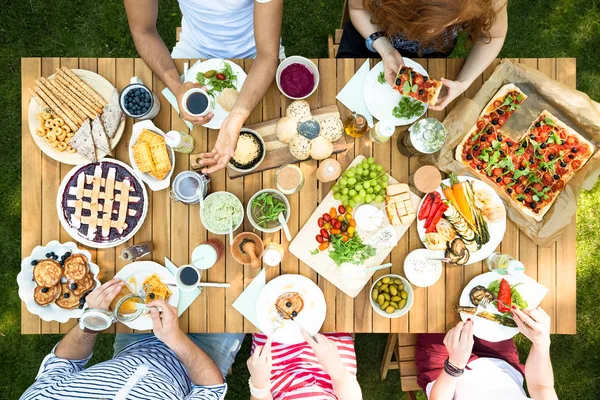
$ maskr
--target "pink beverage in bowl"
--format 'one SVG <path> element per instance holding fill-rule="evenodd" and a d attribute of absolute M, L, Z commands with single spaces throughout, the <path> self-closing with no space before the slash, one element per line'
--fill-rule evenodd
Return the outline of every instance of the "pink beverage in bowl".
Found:
<path fill-rule="evenodd" d="M 221 258 L 224 253 L 224 246 L 222 242 L 217 239 L 211 238 L 213 239 L 209 239 L 198 246 L 193 250 L 192 257 L 192 264 L 197 268 L 201 270 L 208 269 L 215 265 Z"/>

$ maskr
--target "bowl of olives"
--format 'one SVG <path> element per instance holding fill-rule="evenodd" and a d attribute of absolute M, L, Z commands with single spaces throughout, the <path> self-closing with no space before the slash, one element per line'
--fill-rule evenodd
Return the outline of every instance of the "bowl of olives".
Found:
<path fill-rule="evenodd" d="M 374 282 L 371 288 L 370 295 L 370 301 L 373 308 L 379 315 L 388 318 L 398 318 L 404 315 L 409 311 L 413 304 L 413 300 L 414 296 L 412 288 L 410 284 L 406 279 L 399 275 L 393 274 L 388 274 L 381 277 Z"/>

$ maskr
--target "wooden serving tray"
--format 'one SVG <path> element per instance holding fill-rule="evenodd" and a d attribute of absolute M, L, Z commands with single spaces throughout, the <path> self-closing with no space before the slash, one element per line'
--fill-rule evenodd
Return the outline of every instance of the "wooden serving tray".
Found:
<path fill-rule="evenodd" d="M 288 145 L 281 142 L 277 139 L 276 132 L 276 125 L 280 118 L 267 121 L 247 126 L 246 127 L 259 133 L 265 142 L 266 148 L 266 154 L 262 163 L 254 170 L 247 172 L 239 172 L 227 167 L 228 175 L 231 179 L 276 168 L 286 164 L 301 162 L 289 154 Z M 333 105 L 316 109 L 311 111 L 312 116 L 321 122 L 328 117 L 340 117 L 337 105 Z M 333 154 L 340 153 L 348 149 L 348 145 L 344 134 L 339 140 L 333 143 Z M 192 169 L 197 170 L 202 168 L 199 163 L 201 159 L 199 154 L 194 154 L 190 157 Z"/>
<path fill-rule="evenodd" d="M 331 282 L 335 286 L 352 298 L 356 297 L 370 280 L 373 274 L 371 273 L 359 282 L 353 279 L 352 282 L 344 279 L 339 272 L 340 268 L 352 268 L 352 266 L 336 266 L 329 256 L 329 249 L 312 256 L 311 251 L 318 247 L 315 237 L 319 232 L 318 219 L 332 207 L 337 207 L 341 202 L 333 198 L 333 191 L 330 191 L 319 205 L 299 232 L 289 246 L 289 251 L 304 263 Z M 364 264 L 365 268 L 382 264 L 395 246 L 387 246 L 385 247 L 376 247 L 376 255 L 367 260 Z M 403 236 L 414 221 L 414 218 L 411 223 L 394 227 L 398 241 Z M 414 210 L 417 210 L 421 199 L 411 191 L 410 194 Z M 360 155 L 353 160 L 349 167 L 354 166 L 362 161 L 365 157 Z M 400 183 L 390 176 L 389 184 Z M 383 202 L 380 206 L 384 206 Z"/>

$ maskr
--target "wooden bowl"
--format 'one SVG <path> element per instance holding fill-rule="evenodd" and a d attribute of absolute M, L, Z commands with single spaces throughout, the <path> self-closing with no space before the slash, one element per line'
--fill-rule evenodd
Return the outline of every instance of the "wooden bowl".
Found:
<path fill-rule="evenodd" d="M 257 235 L 251 232 L 243 232 L 234 237 L 231 247 L 231 253 L 233 257 L 237 262 L 241 264 L 250 265 L 251 257 L 247 254 L 242 252 L 240 246 L 242 242 L 246 239 L 254 241 L 257 252 L 256 254 L 258 259 L 261 259 L 264 249 L 264 245 L 262 239 Z"/>

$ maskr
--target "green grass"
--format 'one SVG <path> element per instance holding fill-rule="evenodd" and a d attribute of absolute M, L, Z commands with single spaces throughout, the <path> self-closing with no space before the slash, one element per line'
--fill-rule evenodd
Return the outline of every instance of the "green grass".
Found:
<path fill-rule="evenodd" d="M 3 123 L 0 135 L 0 191 L 2 198 L 0 202 L 0 259 L 3 263 L 0 273 L 0 293 L 4 293 L 0 316 L 0 377 L 0 398 L 15 399 L 32 383 L 43 357 L 60 338 L 55 335 L 20 336 L 20 305 L 14 281 L 20 265 L 20 133 L 20 58 L 30 56 L 63 57 L 133 57 L 137 55 L 129 33 L 122 1 L 58 0 L 50 1 L 4 2 L 0 15 L 0 109 Z M 509 32 L 501 57 L 577 57 L 577 87 L 596 100 L 600 100 L 600 2 L 596 0 L 552 0 L 542 1 L 512 0 L 509 5 Z M 597 294 L 600 287 L 600 221 L 596 210 L 600 200 L 600 184 L 591 191 L 582 194 L 578 211 L 577 240 L 578 245 L 577 266 L 577 318 L 578 334 L 574 336 L 553 336 L 552 354 L 558 392 L 561 399 L 595 399 L 600 391 L 600 326 L 596 319 L 600 312 Z M 287 55 L 298 54 L 310 57 L 327 57 L 326 36 L 338 28 L 343 0 L 323 0 L 299 1 L 289 0 L 285 2 L 283 39 Z M 384 399 L 401 398 L 398 371 L 391 371 L 385 383 L 379 380 L 379 369 L 386 335 L 357 335 L 358 375 L 365 399 Z M 175 27 L 181 24 L 176 0 L 161 0 L 158 28 L 168 47 L 175 44 Z M 233 368 L 228 398 L 239 399 L 249 398 L 246 386 L 248 375 L 245 364 L 249 352 L 248 337 Z M 93 362 L 106 360 L 112 352 L 113 335 L 100 335 Z M 523 358 L 529 347 L 525 340 L 517 339 Z M 452 56 L 465 56 L 465 49 L 460 46 Z"/>

